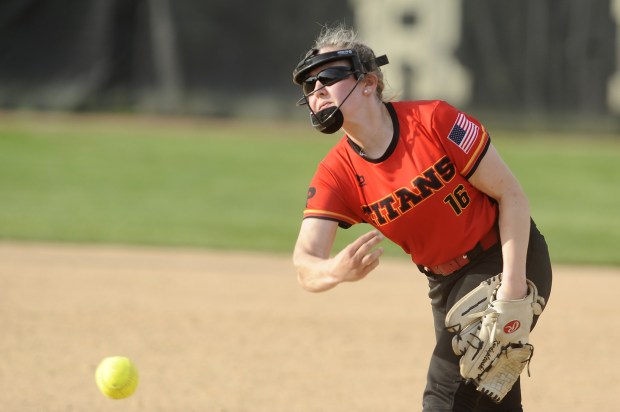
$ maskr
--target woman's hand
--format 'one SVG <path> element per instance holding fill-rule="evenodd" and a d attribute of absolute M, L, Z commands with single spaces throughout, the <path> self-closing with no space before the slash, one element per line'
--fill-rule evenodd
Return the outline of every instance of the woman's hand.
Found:
<path fill-rule="evenodd" d="M 378 231 L 374 230 L 361 236 L 332 257 L 330 255 L 338 226 L 337 222 L 313 218 L 308 218 L 303 221 L 293 255 L 293 262 L 297 271 L 298 281 L 303 288 L 312 292 L 320 292 L 328 290 L 343 282 L 352 282 L 362 279 L 378 266 L 380 256 L 384 253 L 382 248 L 375 248 L 385 237 Z"/>
<path fill-rule="evenodd" d="M 379 258 L 383 253 L 383 248 L 373 249 L 385 238 L 377 229 L 363 235 L 347 246 L 332 259 L 331 271 L 334 277 L 341 282 L 350 282 L 362 279 L 370 272 L 379 265 Z"/>

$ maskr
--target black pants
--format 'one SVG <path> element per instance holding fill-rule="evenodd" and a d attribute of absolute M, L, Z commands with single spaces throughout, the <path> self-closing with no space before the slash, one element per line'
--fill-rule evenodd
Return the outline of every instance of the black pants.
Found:
<path fill-rule="evenodd" d="M 429 276 L 429 292 L 434 320 L 436 339 L 436 345 L 430 363 L 423 401 L 423 412 L 522 412 L 520 384 L 518 380 L 500 404 L 494 403 L 491 399 L 477 391 L 474 385 L 465 383 L 459 373 L 459 357 L 453 353 L 451 342 L 454 335 L 445 330 L 445 318 L 448 311 L 460 298 L 479 285 L 484 280 L 496 275 L 502 271 L 503 258 L 499 244 L 482 253 L 476 260 L 450 276 Z M 550 295 L 552 280 L 552 271 L 547 244 L 532 220 L 531 226 L 526 268 L 527 276 L 538 288 L 539 295 L 548 300 Z M 535 316 L 533 328 L 539 318 Z M 532 343 L 535 347 L 535 335 Z"/>

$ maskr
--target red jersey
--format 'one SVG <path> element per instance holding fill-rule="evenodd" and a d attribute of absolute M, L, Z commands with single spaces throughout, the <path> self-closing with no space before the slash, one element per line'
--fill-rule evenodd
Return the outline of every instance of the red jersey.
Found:
<path fill-rule="evenodd" d="M 362 222 L 371 224 L 408 253 L 416 264 L 427 266 L 442 264 L 472 249 L 495 224 L 498 212 L 496 202 L 470 184 L 468 178 L 474 173 L 490 144 L 490 138 L 485 129 L 478 121 L 442 101 L 419 101 L 386 103 L 394 126 L 392 142 L 384 155 L 378 159 L 366 159 L 359 147 L 345 135 L 331 150 L 319 165 L 310 185 L 304 218 L 318 218 L 336 220 L 343 229 Z"/>

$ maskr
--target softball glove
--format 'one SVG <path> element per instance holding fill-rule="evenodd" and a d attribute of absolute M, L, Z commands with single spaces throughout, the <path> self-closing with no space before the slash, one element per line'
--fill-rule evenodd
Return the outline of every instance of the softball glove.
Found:
<path fill-rule="evenodd" d="M 446 326 L 449 331 L 457 333 L 452 342 L 453 351 L 461 357 L 459 361 L 460 371 L 463 378 L 474 383 L 479 390 L 498 403 L 506 396 L 532 357 L 534 348 L 529 342 L 529 336 L 534 316 L 541 313 L 545 304 L 544 299 L 538 296 L 537 289 L 533 282 L 527 279 L 528 293 L 524 299 L 511 301 L 496 300 L 496 293 L 501 283 L 501 274 L 482 282 L 479 286 L 457 302 L 449 311 L 446 318 Z"/>

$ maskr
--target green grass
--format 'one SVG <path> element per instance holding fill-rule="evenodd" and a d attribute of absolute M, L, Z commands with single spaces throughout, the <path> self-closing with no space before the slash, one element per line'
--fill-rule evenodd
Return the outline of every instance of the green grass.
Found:
<path fill-rule="evenodd" d="M 547 238 L 554 261 L 582 264 L 620 264 L 618 249 L 620 242 L 620 136 L 607 138 L 586 136 L 535 135 L 528 137 L 508 135 L 504 138 L 499 137 L 493 141 L 524 187 L 529 197 L 532 214 Z"/>
<path fill-rule="evenodd" d="M 311 165 L 303 160 L 312 147 L 309 140 L 297 140 L 267 125 L 233 127 L 223 124 L 186 124 L 118 118 L 110 121 L 96 120 L 84 122 L 60 121 L 2 124 L 0 135 L 0 237 L 10 239 L 139 244 L 188 245 L 204 247 L 276 250 L 290 249 L 295 235 L 291 229 L 291 221 L 299 221 Z M 306 180 L 300 185 L 300 175 Z"/>
<path fill-rule="evenodd" d="M 0 239 L 12 240 L 154 245 L 268 251 L 289 253 L 292 249 L 300 222 L 307 186 L 317 164 L 337 138 L 318 134 L 305 124 L 238 123 L 144 117 L 8 116 L 0 116 Z M 617 216 L 620 205 L 620 139 L 565 138 L 557 136 L 522 136 L 495 131 L 494 142 L 529 194 L 534 217 L 546 236 L 555 262 L 568 263 L 620 265 L 620 255 L 616 250 L 620 240 L 620 220 Z M 338 235 L 338 248 L 369 227 L 361 225 Z M 388 247 L 389 255 L 404 256 L 396 247 Z"/>

